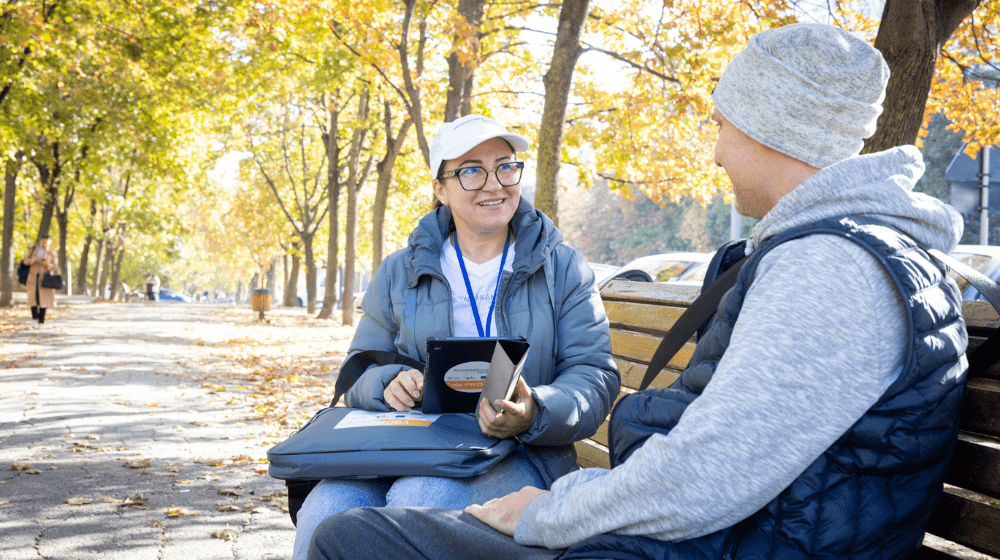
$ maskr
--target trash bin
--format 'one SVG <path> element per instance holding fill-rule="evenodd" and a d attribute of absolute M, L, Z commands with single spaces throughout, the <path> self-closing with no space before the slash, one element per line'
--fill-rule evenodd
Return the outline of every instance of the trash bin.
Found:
<path fill-rule="evenodd" d="M 269 289 L 255 289 L 252 295 L 252 304 L 253 310 L 259 312 L 259 320 L 264 322 L 264 311 L 270 311 L 271 307 L 271 294 Z"/>

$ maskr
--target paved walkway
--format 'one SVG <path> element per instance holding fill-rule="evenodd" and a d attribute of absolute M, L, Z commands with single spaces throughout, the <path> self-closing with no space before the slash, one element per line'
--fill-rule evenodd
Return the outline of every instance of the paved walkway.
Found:
<path fill-rule="evenodd" d="M 288 559 L 295 532 L 287 514 L 283 483 L 266 476 L 265 451 L 329 401 L 336 372 L 353 330 L 309 317 L 300 309 L 269 312 L 270 323 L 258 323 L 250 308 L 178 303 L 90 303 L 77 298 L 50 311 L 45 327 L 35 329 L 23 304 L 0 313 L 0 560 L 148 559 L 153 560 L 238 559 Z"/>

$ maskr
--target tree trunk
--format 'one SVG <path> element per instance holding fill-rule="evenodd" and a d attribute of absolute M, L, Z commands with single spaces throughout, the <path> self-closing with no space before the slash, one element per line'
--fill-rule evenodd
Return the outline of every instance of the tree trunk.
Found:
<path fill-rule="evenodd" d="M 14 288 L 12 247 L 15 222 L 16 200 L 16 179 L 20 168 L 23 152 L 19 150 L 14 154 L 13 158 L 7 160 L 5 166 L 4 196 L 3 194 L 4 207 L 2 231 L 2 240 L 0 240 L 0 307 L 10 307 L 12 303 L 12 293 Z"/>
<path fill-rule="evenodd" d="M 424 56 L 427 37 L 427 21 L 425 16 L 421 15 L 418 23 L 417 50 L 414 63 L 415 67 L 411 71 L 409 56 L 409 41 L 412 18 L 415 12 L 416 0 L 402 0 L 405 8 L 401 26 L 400 38 L 397 47 L 406 95 L 403 100 L 408 112 L 409 119 L 415 128 L 418 146 L 423 157 L 425 165 L 429 165 L 429 144 L 423 129 L 422 90 L 413 79 L 422 77 L 424 67 Z"/>
<path fill-rule="evenodd" d="M 86 294 L 88 264 L 89 262 L 89 253 L 90 247 L 93 241 L 93 234 L 88 232 L 85 238 L 81 254 L 76 281 L 76 285 L 75 294 Z M 97 210 L 96 202 L 91 201 L 91 225 L 93 225 L 93 220 Z"/>
<path fill-rule="evenodd" d="M 336 282 L 332 282 L 331 271 L 337 270 L 339 251 L 339 209 L 340 175 L 339 115 L 340 109 L 331 104 L 329 125 L 326 135 L 326 154 L 328 159 L 327 178 L 327 197 L 330 205 L 329 216 L 329 233 L 327 251 L 327 277 L 322 308 L 317 318 L 327 319 L 331 317 L 337 299 L 336 288 Z"/>
<path fill-rule="evenodd" d="M 121 288 L 121 270 L 124 257 L 126 251 L 123 243 L 121 246 L 116 252 L 117 254 L 112 274 L 109 298 L 110 301 L 116 301 L 118 293 Z"/>
<path fill-rule="evenodd" d="M 95 297 L 101 297 L 98 286 L 103 265 L 103 260 L 104 250 L 107 243 L 106 237 L 101 237 L 98 241 L 98 245 L 95 255 L 95 265 L 91 282 L 92 290 L 91 295 Z M 106 236 L 106 232 L 103 233 Z"/>
<path fill-rule="evenodd" d="M 935 71 L 938 53 L 964 19 L 980 4 L 981 0 L 887 0 L 874 46 L 881 52 L 891 71 L 883 105 L 885 109 L 878 120 L 876 133 L 866 141 L 862 154 L 876 152 L 902 145 L 916 143 Z"/>
<path fill-rule="evenodd" d="M 474 72 L 476 65 L 473 61 L 467 61 L 463 64 L 459 57 L 458 52 L 465 40 L 462 36 L 456 35 L 453 39 L 452 50 L 447 59 L 449 71 L 449 84 L 446 101 L 444 117 L 444 122 L 450 122 L 469 113 L 471 109 L 471 97 L 474 80 Z M 483 16 L 485 0 L 459 0 L 458 12 L 472 29 L 478 34 Z M 471 39 L 474 44 L 466 51 L 478 51 L 478 35 Z"/>
<path fill-rule="evenodd" d="M 300 257 L 295 253 L 291 258 L 292 259 L 291 268 L 286 281 L 283 305 L 286 307 L 298 307 L 297 292 L 297 288 L 300 264 Z M 292 243 L 292 247 L 297 252 L 299 246 L 298 243 Z"/>
<path fill-rule="evenodd" d="M 364 126 L 355 128 L 352 136 L 348 162 L 347 203 L 345 222 L 345 245 L 344 278 L 342 285 L 342 326 L 352 326 L 354 322 L 354 314 L 353 295 L 355 288 L 353 278 L 356 259 L 357 202 L 358 194 L 367 177 L 370 168 L 371 158 L 363 171 L 359 171 L 360 156 L 367 130 Z M 358 121 L 364 123 L 369 117 L 368 91 L 364 91 L 359 99 L 358 110 Z"/>
<path fill-rule="evenodd" d="M 96 290 L 96 296 L 104 300 L 107 290 L 108 282 L 114 263 L 114 258 L 116 252 L 114 238 L 110 238 L 105 243 L 105 254 L 99 281 Z"/>
<path fill-rule="evenodd" d="M 313 246 L 313 241 L 314 237 L 312 232 L 306 233 L 301 234 L 304 250 L 306 273 L 307 305 L 307 313 L 311 314 L 315 313 L 316 307 L 316 273 Z"/>
<path fill-rule="evenodd" d="M 391 119 L 391 108 L 388 102 L 384 102 L 384 120 L 386 135 L 386 152 L 384 158 L 376 165 L 377 175 L 376 193 L 373 204 L 372 233 L 373 272 L 377 268 L 383 258 L 384 246 L 384 222 L 389 189 L 392 179 L 392 174 L 396 158 L 401 151 L 407 134 L 412 123 L 408 117 L 404 120 L 397 135 L 393 137 Z"/>
<path fill-rule="evenodd" d="M 543 78 L 545 89 L 545 99 L 542 120 L 539 131 L 535 202 L 535 207 L 545 213 L 558 225 L 558 179 L 561 156 L 562 137 L 573 73 L 578 59 L 582 51 L 579 41 L 588 12 L 589 0 L 564 0 L 560 13 L 557 35 L 550 67 Z"/>
<path fill-rule="evenodd" d="M 48 163 L 33 161 L 36 166 L 45 196 L 42 214 L 38 230 L 38 236 L 48 235 L 50 230 L 51 222 L 55 209 L 58 193 L 58 188 L 61 170 L 58 142 L 49 145 L 46 139 L 42 136 L 39 140 L 40 151 L 51 151 L 52 157 L 51 168 Z"/>
<path fill-rule="evenodd" d="M 66 248 L 66 243 L 68 232 L 68 212 L 62 210 L 58 210 L 55 215 L 58 229 L 59 246 L 58 247 L 58 256 L 60 273 L 64 278 L 69 279 L 68 273 L 69 267 Z M 70 293 L 70 287 L 68 283 L 65 283 L 64 287 L 60 292 L 64 294 Z"/>
<path fill-rule="evenodd" d="M 87 276 L 90 247 L 93 241 L 93 235 L 88 233 L 85 238 L 81 253 L 81 255 L 75 280 L 75 285 L 74 294 L 87 294 Z"/>
<path fill-rule="evenodd" d="M 43 186 L 43 192 L 45 193 L 41 217 L 38 228 L 38 236 L 49 235 L 52 217 L 54 213 L 55 203 L 55 199 L 58 194 L 57 187 L 54 189 L 54 182 L 53 174 L 46 165 L 36 163 L 36 169 L 38 170 L 40 179 Z"/>

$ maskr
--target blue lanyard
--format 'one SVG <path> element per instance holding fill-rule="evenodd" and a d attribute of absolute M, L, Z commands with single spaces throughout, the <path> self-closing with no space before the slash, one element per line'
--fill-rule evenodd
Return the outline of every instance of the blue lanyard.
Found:
<path fill-rule="evenodd" d="M 454 235 L 453 239 L 456 252 L 470 300 L 470 304 L 472 311 L 480 337 L 487 337 L 494 309 L 500 281 L 503 271 L 508 251 L 511 234 L 508 230 L 501 261 L 497 283 L 486 321 L 486 330 L 484 330 L 478 311 L 478 306 L 476 300 L 457 239 L 457 231 Z"/>

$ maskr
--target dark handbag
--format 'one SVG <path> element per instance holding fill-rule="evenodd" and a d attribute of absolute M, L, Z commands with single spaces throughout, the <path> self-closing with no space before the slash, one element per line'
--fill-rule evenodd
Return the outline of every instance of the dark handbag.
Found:
<path fill-rule="evenodd" d="M 514 439 L 498 439 L 483 435 L 473 414 L 450 414 L 428 415 L 423 420 L 411 414 L 389 412 L 383 413 L 335 406 L 340 399 L 371 365 L 401 364 L 423 371 L 424 365 L 408 357 L 391 352 L 367 351 L 358 353 L 345 363 L 338 377 L 331 406 L 320 411 L 294 434 L 268 451 L 269 475 L 286 481 L 290 517 L 295 524 L 298 510 L 313 487 L 323 478 L 358 478 L 416 476 L 435 476 L 457 478 L 476 476 L 489 470 L 520 444 Z"/>
<path fill-rule="evenodd" d="M 30 266 L 26 264 L 22 261 L 19 265 L 17 272 L 18 276 L 18 280 L 21 285 L 26 285 L 30 270 Z"/>
<path fill-rule="evenodd" d="M 47 272 L 43 275 L 41 282 L 41 287 L 57 290 L 60 290 L 64 288 L 64 284 L 62 276 L 57 274 L 51 274 Z"/>

